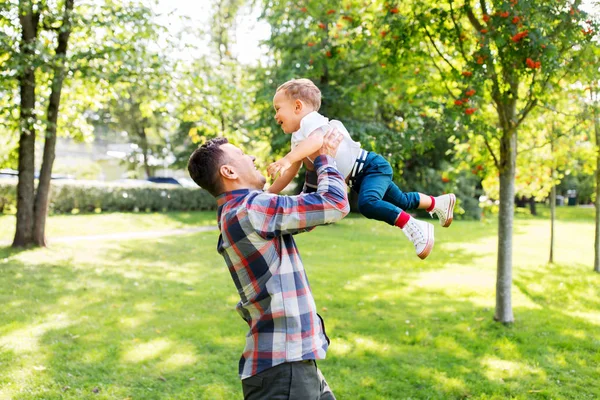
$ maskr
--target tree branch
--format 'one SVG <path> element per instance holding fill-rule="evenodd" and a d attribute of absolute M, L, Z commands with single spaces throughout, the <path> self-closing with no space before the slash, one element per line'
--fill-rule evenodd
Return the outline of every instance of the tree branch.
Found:
<path fill-rule="evenodd" d="M 452 4 L 454 0 L 449 0 L 449 2 L 451 17 L 455 31 L 456 31 L 457 39 L 458 39 L 460 52 L 463 57 L 464 61 L 468 63 L 468 60 L 464 50 L 464 47 L 461 38 L 461 34 L 460 27 L 457 25 Z"/>
<path fill-rule="evenodd" d="M 443 80 L 445 89 L 446 89 L 450 96 L 456 100 L 458 97 L 453 94 L 447 83 L 445 79 L 442 79 Z M 434 66 L 439 72 L 442 77 L 443 78 L 444 77 L 444 73 L 440 67 L 436 63 L 434 58 L 430 56 L 432 62 Z"/>
<path fill-rule="evenodd" d="M 431 35 L 427 29 L 427 28 L 424 24 L 423 27 L 429 40 L 436 51 L 441 58 L 449 65 L 452 70 L 458 73 L 459 71 L 452 65 L 450 61 L 446 59 L 442 52 L 438 49 Z"/>
<path fill-rule="evenodd" d="M 542 148 L 550 144 L 551 144 L 552 140 L 567 136 L 578 127 L 585 122 L 584 120 L 580 120 L 579 122 L 574 125 L 564 133 L 553 136 L 552 138 L 540 145 L 530 147 L 526 149 L 521 150 L 516 154 L 520 154 L 528 152 L 533 150 Z"/>
<path fill-rule="evenodd" d="M 475 29 L 479 32 L 483 29 L 484 29 L 483 25 L 478 21 L 474 14 L 470 4 L 470 1 L 466 1 L 464 6 L 467 16 L 469 20 Z"/>
<path fill-rule="evenodd" d="M 483 138 L 485 143 L 486 147 L 490 153 L 494 161 L 494 163 L 497 169 L 500 169 L 500 164 L 492 148 L 491 147 L 487 138 L 485 135 L 482 135 Z"/>

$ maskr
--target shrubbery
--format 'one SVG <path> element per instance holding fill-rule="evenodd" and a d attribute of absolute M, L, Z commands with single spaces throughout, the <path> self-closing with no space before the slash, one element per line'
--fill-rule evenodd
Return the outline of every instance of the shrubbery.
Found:
<path fill-rule="evenodd" d="M 172 185 L 133 186 L 129 185 L 125 186 L 109 182 L 56 180 L 52 182 L 50 197 L 50 212 L 54 213 L 136 211 L 180 211 L 209 210 L 216 209 L 216 201 L 208 192 L 202 189 L 185 188 Z M 17 179 L 2 179 L 0 183 L 0 212 L 10 212 L 16 209 L 16 191 Z"/>

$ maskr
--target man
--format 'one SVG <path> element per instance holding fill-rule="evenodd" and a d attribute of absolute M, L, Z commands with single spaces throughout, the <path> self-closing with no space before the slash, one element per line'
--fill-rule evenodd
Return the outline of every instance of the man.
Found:
<path fill-rule="evenodd" d="M 318 314 L 305 271 L 292 235 L 340 220 L 349 212 L 345 181 L 335 167 L 334 156 L 343 136 L 336 132 L 328 132 L 314 164 L 318 179 L 316 192 L 294 196 L 280 196 L 262 191 L 267 179 L 255 168 L 253 156 L 247 155 L 223 138 L 216 138 L 204 144 L 191 155 L 188 165 L 189 174 L 197 184 L 217 198 L 220 235 L 217 249 L 224 258 L 241 299 L 235 308 L 250 327 L 245 348 L 239 363 L 239 370 L 245 400 L 264 399 L 336 399 L 317 367 L 315 360 L 325 358 L 328 342 L 322 319 Z"/>

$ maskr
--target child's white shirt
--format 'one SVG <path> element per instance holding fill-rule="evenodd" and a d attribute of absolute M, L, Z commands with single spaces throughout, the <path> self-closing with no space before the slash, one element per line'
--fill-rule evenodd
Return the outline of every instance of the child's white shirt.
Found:
<path fill-rule="evenodd" d="M 343 139 L 339 146 L 335 158 L 338 170 L 346 179 L 350 174 L 355 162 L 361 151 L 360 143 L 356 142 L 352 139 L 344 126 L 340 121 L 334 120 L 330 120 L 317 112 L 313 111 L 302 118 L 300 122 L 300 129 L 292 134 L 291 139 L 292 150 L 301 142 L 310 136 L 310 135 L 321 127 L 325 133 L 331 128 L 336 128 L 343 135 Z"/>

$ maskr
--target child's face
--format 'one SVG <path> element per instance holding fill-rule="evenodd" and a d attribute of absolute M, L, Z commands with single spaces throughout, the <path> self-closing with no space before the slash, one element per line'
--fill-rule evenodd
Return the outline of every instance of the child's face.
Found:
<path fill-rule="evenodd" d="M 285 91 L 281 90 L 275 94 L 273 101 L 273 105 L 276 113 L 274 117 L 285 133 L 290 134 L 296 131 L 300 128 L 300 121 L 302 117 L 302 102 L 287 97 Z"/>

